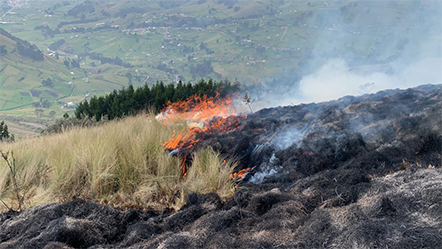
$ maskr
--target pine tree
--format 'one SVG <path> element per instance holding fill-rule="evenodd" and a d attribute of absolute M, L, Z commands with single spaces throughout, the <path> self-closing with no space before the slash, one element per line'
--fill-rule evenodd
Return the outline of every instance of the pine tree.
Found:
<path fill-rule="evenodd" d="M 0 141 L 6 140 L 10 139 L 12 134 L 10 136 L 8 129 L 8 127 L 4 122 L 3 120 L 0 124 Z"/>

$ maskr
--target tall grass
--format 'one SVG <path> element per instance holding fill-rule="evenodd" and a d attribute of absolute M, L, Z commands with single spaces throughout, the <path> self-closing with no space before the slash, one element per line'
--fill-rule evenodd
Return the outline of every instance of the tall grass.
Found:
<path fill-rule="evenodd" d="M 223 162 L 219 155 L 211 149 L 205 149 L 194 154 L 194 159 L 186 177 L 181 177 L 180 159 L 166 153 L 162 145 L 172 134 L 172 130 L 180 127 L 167 127 L 150 116 L 143 115 L 135 117 L 129 117 L 119 121 L 112 121 L 97 127 L 77 128 L 58 134 L 42 136 L 12 143 L 6 143 L 0 144 L 0 151 L 14 151 L 17 173 L 17 181 L 26 193 L 26 206 L 57 201 L 67 201 L 77 198 L 82 198 L 108 204 L 116 207 L 125 208 L 133 207 L 140 208 L 179 208 L 188 192 L 194 191 L 203 193 L 216 192 L 223 197 L 231 196 L 234 190 L 229 177 L 229 169 L 234 165 L 232 161 Z M 14 194 L 11 187 L 11 175 L 5 162 L 0 161 L 0 198 L 7 201 L 12 202 Z"/>

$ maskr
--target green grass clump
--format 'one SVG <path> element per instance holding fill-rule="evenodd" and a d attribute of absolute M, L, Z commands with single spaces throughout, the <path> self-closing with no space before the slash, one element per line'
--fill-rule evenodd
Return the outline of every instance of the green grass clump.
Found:
<path fill-rule="evenodd" d="M 194 159 L 185 178 L 181 174 L 180 166 L 181 160 L 166 153 L 162 145 L 172 134 L 173 127 L 168 127 L 160 123 L 153 116 L 140 115 L 106 123 L 102 125 L 88 128 L 74 128 L 59 134 L 48 135 L 15 142 L 1 144 L 1 151 L 14 151 L 17 184 L 21 187 L 20 191 L 25 197 L 25 206 L 27 207 L 42 203 L 48 203 L 56 201 L 67 201 L 77 198 L 81 198 L 107 204 L 121 208 L 181 208 L 187 193 L 196 191 L 201 193 L 216 192 L 224 198 L 233 195 L 234 187 L 231 183 L 229 173 L 233 162 L 228 160 L 223 163 L 220 155 L 211 149 L 204 149 L 192 155 Z M 0 198 L 9 204 L 14 201 L 14 192 L 11 187 L 11 174 L 5 161 L 0 161 Z"/>

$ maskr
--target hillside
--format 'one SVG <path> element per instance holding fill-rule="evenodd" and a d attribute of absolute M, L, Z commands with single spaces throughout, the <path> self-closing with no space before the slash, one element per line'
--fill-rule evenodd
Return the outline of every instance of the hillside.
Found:
<path fill-rule="evenodd" d="M 36 46 L 31 44 L 12 35 L 0 27 L 0 46 L 1 50 L 0 61 L 0 119 L 7 121 L 8 125 L 12 127 L 12 132 L 20 137 L 24 136 L 35 135 L 36 130 L 43 128 L 55 118 L 59 118 L 66 112 L 71 113 L 75 110 L 75 105 L 70 106 L 68 103 L 77 103 L 94 94 L 103 94 L 125 85 L 118 82 L 118 77 L 113 76 L 114 80 L 106 80 L 103 85 L 98 84 L 90 85 L 87 79 L 87 75 L 81 70 L 77 68 L 67 67 L 61 60 L 48 55 L 39 50 Z M 127 79 L 122 80 L 126 83 Z"/>
<path fill-rule="evenodd" d="M 61 85 L 54 96 L 42 97 L 54 102 L 52 109 L 43 109 L 47 114 L 53 109 L 59 118 L 65 110 L 61 110 L 58 98 L 69 95 L 59 101 L 65 103 L 78 103 L 87 94 L 100 94 L 132 84 L 138 86 L 162 81 L 168 83 L 180 80 L 195 82 L 201 78 L 237 80 L 245 85 L 264 84 L 264 91 L 277 90 L 284 94 L 288 89 L 294 91 L 303 77 L 315 72 L 332 59 L 340 58 L 346 62 L 351 72 L 364 75 L 381 74 L 390 77 L 398 77 L 400 81 L 411 77 L 402 73 L 425 68 L 425 79 L 412 79 L 419 84 L 440 83 L 441 76 L 429 77 L 428 71 L 435 73 L 441 63 L 441 15 L 440 1 L 357 1 L 353 0 L 331 1 L 248 1 L 226 0 L 134 1 L 44 1 L 29 1 L 27 6 L 13 6 L 5 4 L 2 9 L 2 27 L 16 36 L 34 44 L 47 55 L 59 58 L 57 65 L 53 67 L 54 60 L 48 60 L 43 68 L 53 68 L 62 74 L 51 74 L 47 71 L 29 78 L 30 89 L 48 78 Z M 20 92 L 30 91 L 25 87 L 8 93 L 6 100 L 10 100 L 0 112 L 12 115 L 34 115 L 32 108 L 20 111 L 10 109 L 21 105 L 12 101 L 13 96 L 20 97 Z M 61 65 L 66 61 L 75 61 L 67 64 L 76 72 L 74 80 Z M 26 65 L 18 65 L 15 69 L 26 71 Z M 1 77 L 18 73 L 12 69 Z M 22 78 L 12 77 L 9 81 L 15 83 Z M 62 85 L 72 81 L 72 86 Z M 359 85 L 367 82 L 351 82 Z M 423 59 L 426 63 L 417 65 Z M 42 66 L 37 63 L 31 66 Z"/>
<path fill-rule="evenodd" d="M 232 126 L 228 129 L 203 130 L 195 134 L 193 146 L 181 142 L 170 154 L 196 162 L 202 160 L 190 152 L 209 146 L 220 150 L 224 155 L 237 157 L 238 164 L 233 172 L 248 172 L 237 179 L 238 189 L 233 197 L 224 202 L 218 194 L 188 194 L 185 203 L 179 211 L 161 210 L 119 210 L 79 199 L 59 204 L 40 205 L 20 213 L 10 212 L 0 215 L 0 248 L 20 247 L 81 248 L 272 248 L 276 247 L 289 248 L 438 248 L 442 241 L 441 224 L 442 148 L 441 116 L 442 90 L 441 85 L 425 85 L 407 90 L 389 90 L 357 97 L 348 96 L 337 100 L 315 104 L 270 108 L 240 118 L 240 123 L 226 122 Z M 189 171 L 195 166 L 189 164 Z"/>
<path fill-rule="evenodd" d="M 182 0 L 0 0 L 0 119 L 16 137 L 0 142 L 0 248 L 347 248 L 441 248 L 442 239 L 442 0 Z"/>
<path fill-rule="evenodd" d="M 68 69 L 63 66 L 60 62 L 44 54 L 35 46 L 12 35 L 0 27 L 0 47 L 1 51 L 0 58 L 0 106 L 1 120 L 6 119 L 8 125 L 12 128 L 12 132 L 19 136 L 24 134 L 29 135 L 35 134 L 34 130 L 39 126 L 43 127 L 44 120 L 52 120 L 60 109 L 56 102 L 65 100 L 64 98 L 69 97 L 73 88 L 65 84 L 66 80 L 71 78 Z M 52 78 L 56 74 L 58 80 L 53 82 L 50 86 L 42 84 L 42 79 Z M 45 108 L 45 112 L 39 116 L 40 120 L 35 117 L 35 110 L 41 108 Z M 21 117 L 11 117 L 7 114 Z M 28 123 L 32 125 L 24 124 Z"/>

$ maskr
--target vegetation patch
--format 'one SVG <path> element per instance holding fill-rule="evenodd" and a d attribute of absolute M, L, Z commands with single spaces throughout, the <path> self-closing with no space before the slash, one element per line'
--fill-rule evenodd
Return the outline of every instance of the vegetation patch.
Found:
<path fill-rule="evenodd" d="M 135 90 L 132 85 L 117 92 L 116 90 L 105 96 L 93 96 L 88 102 L 87 100 L 80 103 L 75 112 L 75 116 L 79 119 L 86 117 L 94 118 L 98 121 L 105 117 L 112 119 L 121 117 L 127 115 L 132 115 L 144 110 L 145 112 L 148 108 L 152 108 L 157 112 L 163 108 L 167 102 L 176 102 L 180 100 L 184 100 L 193 95 L 201 96 L 205 95 L 211 97 L 218 95 L 224 96 L 238 90 L 239 86 L 226 81 L 217 82 L 212 80 L 206 81 L 202 80 L 193 85 L 189 82 L 188 84 L 184 84 L 180 81 L 177 85 L 171 84 L 166 85 L 162 82 L 156 84 L 150 88 L 146 85 Z M 128 75 L 129 79 L 132 77 Z"/>
<path fill-rule="evenodd" d="M 224 163 L 220 155 L 211 149 L 204 149 L 195 153 L 193 162 L 186 177 L 181 176 L 180 160 L 167 154 L 162 145 L 172 134 L 173 126 L 167 127 L 148 114 L 117 121 L 108 122 L 100 126 L 85 128 L 75 128 L 60 134 L 48 135 L 12 143 L 2 144 L 2 151 L 15 153 L 15 177 L 20 186 L 26 186 L 27 194 L 23 202 L 26 207 L 56 201 L 67 201 L 78 198 L 104 203 L 121 208 L 151 208 L 160 209 L 169 208 L 180 209 L 188 193 L 192 191 L 203 193 L 215 192 L 224 198 L 230 197 L 235 190 L 230 180 L 230 168 L 235 164 L 228 160 Z M 14 208 L 16 204 L 13 190 L 10 179 L 12 174 L 4 160 L 0 165 L 0 198 Z"/>

